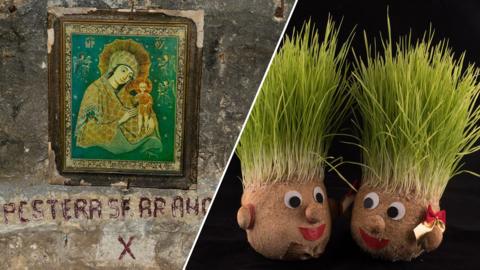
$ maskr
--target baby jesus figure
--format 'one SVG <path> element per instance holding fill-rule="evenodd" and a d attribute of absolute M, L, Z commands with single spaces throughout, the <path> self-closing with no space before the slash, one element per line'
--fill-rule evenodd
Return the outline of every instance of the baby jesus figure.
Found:
<path fill-rule="evenodd" d="M 138 84 L 138 88 L 135 89 L 138 94 L 134 97 L 138 103 L 138 135 L 143 131 L 149 130 L 150 116 L 152 112 L 153 101 L 152 97 L 150 93 L 152 89 L 152 84 L 148 79 L 145 81 L 143 81 Z"/>

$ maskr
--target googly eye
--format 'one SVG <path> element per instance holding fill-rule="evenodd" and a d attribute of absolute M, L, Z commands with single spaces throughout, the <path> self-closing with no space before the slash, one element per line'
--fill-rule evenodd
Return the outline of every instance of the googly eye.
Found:
<path fill-rule="evenodd" d="M 364 208 L 369 209 L 373 209 L 377 207 L 379 203 L 379 198 L 378 194 L 374 192 L 369 192 L 364 198 L 363 202 Z"/>
<path fill-rule="evenodd" d="M 405 211 L 405 206 L 400 202 L 395 202 L 391 204 L 390 205 L 387 210 L 387 216 L 394 220 L 398 220 L 402 219 L 405 215 L 406 209 Z"/>
<path fill-rule="evenodd" d="M 295 191 L 289 191 L 285 193 L 284 198 L 284 202 L 286 206 L 293 209 L 294 208 L 296 208 L 300 206 L 302 201 L 302 198 L 299 192 Z"/>
<path fill-rule="evenodd" d="M 324 199 L 324 193 L 321 187 L 318 186 L 314 188 L 313 196 L 314 196 L 315 201 L 317 201 L 319 203 L 323 203 Z"/>

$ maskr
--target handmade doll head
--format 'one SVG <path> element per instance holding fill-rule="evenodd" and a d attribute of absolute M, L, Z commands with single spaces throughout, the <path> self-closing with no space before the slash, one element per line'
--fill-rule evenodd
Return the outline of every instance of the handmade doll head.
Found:
<path fill-rule="evenodd" d="M 401 192 L 389 191 L 382 188 L 377 188 L 367 185 L 363 185 L 358 192 L 355 199 L 352 215 L 352 221 L 351 225 L 352 235 L 360 247 L 376 257 L 380 257 L 392 260 L 410 260 L 418 256 L 424 251 L 430 251 L 436 249 L 440 244 L 442 240 L 445 227 L 445 219 L 440 217 L 440 212 L 437 217 L 435 214 L 439 209 L 439 200 L 435 200 L 428 202 Z M 427 214 L 428 207 L 431 207 L 430 217 L 434 220 L 439 219 L 425 226 L 431 226 L 432 230 L 417 238 L 415 235 L 415 228 L 424 222 Z"/>
<path fill-rule="evenodd" d="M 267 257 L 278 259 L 306 259 L 320 256 L 324 251 L 330 235 L 331 227 L 331 220 L 329 208 L 329 202 L 326 196 L 325 188 L 322 179 L 312 179 L 311 181 L 301 182 L 292 181 L 283 183 L 274 183 L 262 186 L 250 186 L 245 188 L 241 207 L 238 212 L 237 219 L 241 228 L 247 231 L 248 240 L 255 250 Z"/>
<path fill-rule="evenodd" d="M 324 167 L 331 136 L 336 131 L 344 117 L 349 101 L 344 93 L 345 89 L 343 65 L 348 49 L 349 43 L 337 46 L 338 31 L 334 30 L 334 26 L 329 20 L 324 42 L 320 43 L 316 31 L 311 29 L 309 23 L 291 38 L 286 38 L 282 48 L 274 59 L 242 135 L 237 153 L 241 161 L 244 191 L 237 219 L 240 227 L 246 231 L 248 241 L 255 250 L 268 258 L 290 260 L 318 257 L 323 253 L 330 236 L 331 222 L 330 205 L 324 183 Z"/>
<path fill-rule="evenodd" d="M 480 113 L 474 110 L 475 101 L 480 92 L 476 79 L 479 71 L 470 65 L 464 70 L 463 55 L 457 61 L 444 41 L 433 46 L 431 35 L 425 35 L 424 39 L 412 45 L 409 38 L 401 39 L 397 44 L 390 40 L 384 42 L 384 52 L 373 57 L 369 50 L 366 62 L 358 59 L 354 75 L 358 83 L 351 88 L 362 116 L 361 142 L 364 164 L 362 184 L 356 196 L 353 207 L 351 226 L 351 234 L 360 247 L 374 256 L 390 260 L 411 260 L 425 251 L 432 251 L 441 244 L 446 226 L 446 212 L 440 209 L 440 199 L 449 180 L 459 169 L 459 161 L 463 156 L 476 150 L 474 144 L 480 136 L 479 128 L 474 128 L 480 118 Z"/>

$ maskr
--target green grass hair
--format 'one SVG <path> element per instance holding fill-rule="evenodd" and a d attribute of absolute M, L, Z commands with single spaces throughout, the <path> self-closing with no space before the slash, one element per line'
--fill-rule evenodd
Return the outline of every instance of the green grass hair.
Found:
<path fill-rule="evenodd" d="M 255 103 L 236 150 L 242 165 L 243 182 L 245 186 L 269 184 L 280 182 L 300 182 L 315 179 L 323 179 L 327 152 L 332 140 L 349 108 L 350 100 L 347 94 L 348 89 L 345 78 L 345 62 L 351 40 L 351 35 L 345 43 L 339 45 L 338 38 L 339 30 L 329 17 L 323 39 L 320 44 L 318 31 L 308 20 L 299 31 L 294 31 L 292 37 L 286 37 L 282 47 L 274 58 Z"/>
<path fill-rule="evenodd" d="M 439 200 L 449 180 L 455 175 L 461 172 L 461 158 L 478 150 L 480 146 L 474 146 L 480 136 L 480 111 L 474 108 L 480 92 L 478 81 L 479 70 L 471 64 L 464 64 L 464 53 L 457 58 L 444 40 L 434 44 L 432 31 L 425 34 L 423 39 L 412 42 L 411 35 L 401 38 L 394 44 L 391 39 L 390 23 L 388 20 L 388 40 L 382 39 L 383 54 L 376 52 L 373 56 L 366 37 L 367 54 L 366 61 L 356 57 L 354 76 L 357 83 L 352 85 L 351 91 L 358 105 L 363 123 L 357 123 L 361 130 L 361 146 L 364 152 L 363 159 L 365 166 L 363 170 L 363 183 L 389 191 L 404 194 L 411 194 L 422 200 Z"/>

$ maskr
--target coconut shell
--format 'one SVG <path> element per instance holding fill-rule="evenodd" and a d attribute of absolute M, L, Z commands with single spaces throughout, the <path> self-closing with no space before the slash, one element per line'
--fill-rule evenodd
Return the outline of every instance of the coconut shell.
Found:
<path fill-rule="evenodd" d="M 328 200 L 323 182 L 319 181 L 312 181 L 304 183 L 279 183 L 257 187 L 246 187 L 242 197 L 242 205 L 237 214 L 237 220 L 241 228 L 245 229 L 249 243 L 256 251 L 268 258 L 284 260 L 300 260 L 318 257 L 322 254 L 329 239 L 331 231 L 331 219 Z M 301 196 L 301 204 L 295 208 L 288 207 L 285 202 L 285 194 L 289 191 L 297 191 Z M 323 192 L 323 202 L 319 203 L 314 196 L 314 187 L 320 187 Z"/>
<path fill-rule="evenodd" d="M 440 244 L 443 238 L 443 232 L 437 228 L 426 234 L 417 240 L 413 232 L 414 228 L 424 220 L 428 204 L 430 204 L 435 211 L 439 211 L 439 200 L 429 201 L 431 202 L 421 201 L 408 195 L 391 193 L 380 189 L 371 187 L 367 185 L 363 185 L 359 190 L 355 198 L 352 212 L 351 231 L 353 237 L 359 246 L 374 257 L 382 258 L 388 260 L 395 261 L 399 260 L 408 261 L 418 256 L 425 251 L 431 251 L 437 248 Z M 397 220 L 391 217 L 387 212 L 392 203 L 397 202 L 402 203 L 405 209 L 405 213 L 403 217 Z M 377 207 L 366 207 L 364 204 L 365 196 L 371 192 L 375 192 L 379 198 Z"/>

